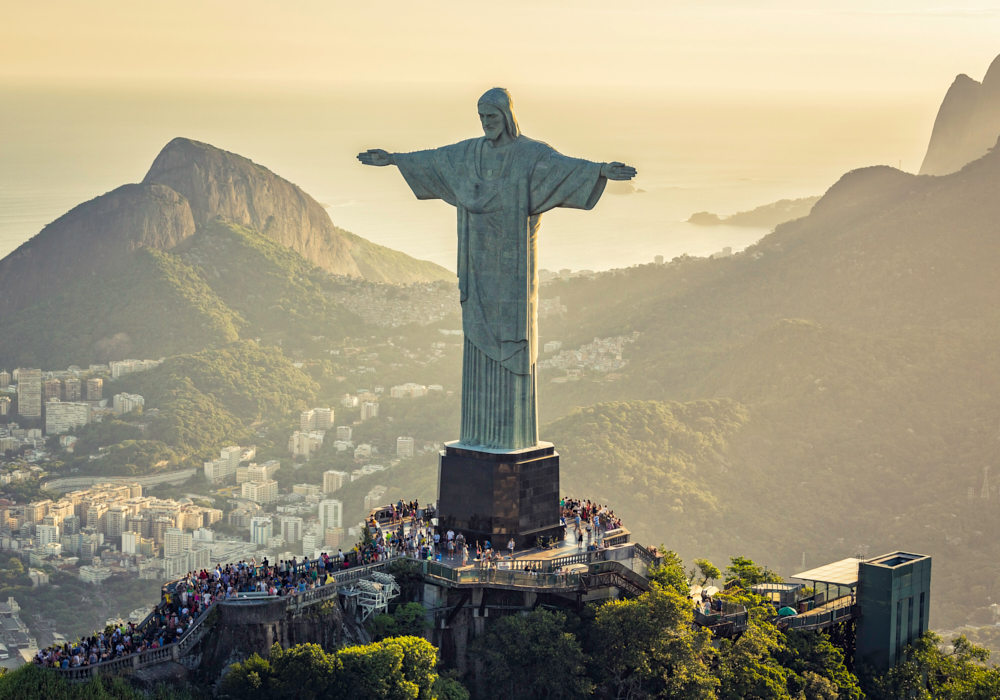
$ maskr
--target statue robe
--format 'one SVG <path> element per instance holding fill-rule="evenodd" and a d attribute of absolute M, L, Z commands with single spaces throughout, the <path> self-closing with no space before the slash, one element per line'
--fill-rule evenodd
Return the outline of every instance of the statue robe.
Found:
<path fill-rule="evenodd" d="M 602 164 L 565 157 L 546 144 L 521 135 L 506 149 L 501 169 L 490 178 L 481 166 L 485 136 L 436 149 L 395 155 L 396 164 L 418 199 L 441 199 L 457 208 L 458 234 L 458 274 L 465 340 L 463 370 L 461 444 L 503 450 L 517 450 L 538 444 L 536 397 L 537 322 L 537 237 L 542 213 L 558 207 L 592 210 L 602 194 L 607 181 L 601 174 Z"/>

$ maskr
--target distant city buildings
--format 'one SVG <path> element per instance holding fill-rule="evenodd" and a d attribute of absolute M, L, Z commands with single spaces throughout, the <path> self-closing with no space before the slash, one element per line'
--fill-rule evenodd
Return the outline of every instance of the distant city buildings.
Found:
<path fill-rule="evenodd" d="M 33 419 L 40 419 L 42 415 L 42 390 L 41 369 L 19 368 L 17 374 L 18 414 L 24 418 Z"/>
<path fill-rule="evenodd" d="M 243 498 L 254 502 L 263 505 L 270 503 L 277 500 L 278 492 L 278 484 L 274 479 L 258 482 L 247 482 L 243 483 L 241 493 Z"/>
<path fill-rule="evenodd" d="M 442 282 L 410 284 L 401 291 L 388 285 L 376 284 L 359 279 L 343 278 L 344 290 L 335 294 L 333 298 L 338 303 L 358 315 L 367 323 L 385 327 L 397 327 L 412 324 L 426 325 L 437 322 L 453 314 L 457 316 L 461 311 L 456 285 Z"/>
<path fill-rule="evenodd" d="M 281 529 L 281 536 L 287 544 L 301 541 L 303 536 L 303 519 L 300 517 L 290 516 L 280 517 Z"/>
<path fill-rule="evenodd" d="M 82 393 L 82 385 L 79 379 L 71 377 L 64 380 L 63 384 L 64 394 L 64 400 L 68 402 L 78 402 L 83 398 Z"/>
<path fill-rule="evenodd" d="M 323 473 L 323 493 L 328 494 L 338 491 L 348 479 L 349 475 L 345 472 L 333 470 L 330 470 Z"/>
<path fill-rule="evenodd" d="M 113 361 L 108 364 L 112 379 L 117 379 L 127 374 L 144 371 L 154 368 L 160 365 L 162 361 L 146 360 L 127 359 L 120 361 Z"/>
<path fill-rule="evenodd" d="M 378 417 L 379 413 L 379 404 L 376 402 L 365 402 L 361 407 L 361 414 L 360 419 L 363 421 Z"/>
<path fill-rule="evenodd" d="M 113 408 L 116 414 L 121 415 L 131 412 L 140 407 L 144 406 L 144 398 L 136 394 L 121 393 L 115 395 L 113 399 Z"/>
<path fill-rule="evenodd" d="M 349 426 L 338 426 L 336 430 L 336 439 L 339 441 L 350 441 L 352 438 L 352 428 Z"/>
<path fill-rule="evenodd" d="M 364 498 L 364 512 L 366 516 L 373 509 L 383 505 L 383 500 L 387 491 L 385 487 L 381 485 L 377 485 L 372 488 Z"/>
<path fill-rule="evenodd" d="M 239 464 L 243 461 L 248 461 L 254 458 L 256 453 L 256 447 L 243 448 L 239 446 L 228 446 L 220 450 L 220 458 L 203 463 L 206 480 L 213 483 L 220 483 L 232 475 L 237 475 L 237 483 L 241 483 L 238 477 Z"/>
<path fill-rule="evenodd" d="M 538 314 L 540 320 L 551 316 L 560 316 L 566 314 L 568 310 L 566 306 L 562 304 L 560 296 L 552 298 L 547 298 L 539 299 L 538 304 Z"/>
<path fill-rule="evenodd" d="M 5 370 L 1 370 L 0 373 L 0 389 L 6 389 L 10 386 L 11 380 L 11 374 Z"/>
<path fill-rule="evenodd" d="M 308 432 L 296 431 L 289 437 L 288 449 L 294 457 L 299 457 L 307 459 L 322 447 L 325 435 L 325 431 L 312 431 Z"/>
<path fill-rule="evenodd" d="M 319 430 L 325 431 L 333 428 L 335 414 L 332 408 L 315 408 L 314 409 L 302 412 L 300 416 L 300 430 L 306 432 Z"/>
<path fill-rule="evenodd" d="M 393 398 L 419 398 L 427 395 L 428 391 L 426 386 L 413 383 L 407 383 L 402 385 L 394 386 L 390 389 L 390 396 Z"/>
<path fill-rule="evenodd" d="M 397 437 L 397 456 L 401 458 L 412 458 L 414 454 L 414 441 L 412 437 Z"/>
<path fill-rule="evenodd" d="M 343 507 L 342 501 L 334 499 L 320 501 L 318 512 L 319 521 L 321 528 L 324 532 L 328 529 L 343 527 L 342 519 L 344 515 L 342 511 Z"/>
<path fill-rule="evenodd" d="M 0 416 L 5 416 L 9 415 L 11 402 L 9 398 L 5 396 L 0 396 Z"/>
<path fill-rule="evenodd" d="M 53 399 L 45 404 L 45 433 L 51 435 L 65 433 L 90 423 L 91 415 L 91 409 L 89 404 L 76 402 L 62 402 L 57 399 Z"/>
<path fill-rule="evenodd" d="M 268 542 L 272 537 L 273 533 L 273 525 L 271 517 L 267 516 L 259 516 L 251 518 L 250 523 L 250 541 L 257 545 L 267 546 Z"/>
<path fill-rule="evenodd" d="M 103 400 L 103 379 L 99 377 L 96 377 L 87 379 L 86 384 L 86 397 L 88 401 L 99 401 Z"/>
<path fill-rule="evenodd" d="M 577 350 L 565 350 L 552 357 L 538 362 L 538 370 L 556 368 L 571 371 L 589 370 L 606 373 L 617 371 L 626 365 L 629 361 L 621 356 L 626 345 L 633 344 L 641 334 L 637 331 L 630 335 L 607 338 L 595 338 L 593 343 L 582 346 Z M 566 381 L 566 377 L 562 377 L 557 380 Z"/>

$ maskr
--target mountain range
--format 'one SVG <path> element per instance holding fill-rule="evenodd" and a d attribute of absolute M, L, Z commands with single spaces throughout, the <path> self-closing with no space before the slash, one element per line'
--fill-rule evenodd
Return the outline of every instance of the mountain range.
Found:
<path fill-rule="evenodd" d="M 981 83 L 964 74 L 958 75 L 945 96 L 935 121 L 929 145 L 920 170 L 921 175 L 944 175 L 957 171 L 970 162 L 982 156 L 998 144 L 1000 137 L 1000 55 L 992 63 Z"/>
<path fill-rule="evenodd" d="M 235 341 L 241 334 L 304 333 L 303 319 L 308 318 L 315 333 L 338 337 L 361 328 L 360 319 L 326 298 L 342 279 L 354 278 L 399 284 L 455 279 L 449 270 L 373 243 L 336 227 L 320 204 L 300 188 L 250 160 L 197 141 L 177 137 L 160 152 L 141 183 L 125 185 L 76 207 L 0 261 L 0 366 L 63 366 L 104 360 L 123 351 L 158 357 Z"/>
<path fill-rule="evenodd" d="M 1000 284 L 997 280 L 1000 156 L 998 149 L 944 177 L 917 176 L 884 166 L 847 172 L 815 205 L 808 216 L 784 224 L 745 251 L 724 259 L 680 258 L 667 265 L 645 265 L 598 276 L 556 282 L 542 289 L 544 296 L 558 296 L 569 312 L 540 322 L 542 342 L 558 339 L 571 348 L 599 338 L 641 332 L 622 377 L 551 383 L 552 373 L 539 376 L 541 437 L 560 445 L 565 492 L 608 500 L 644 540 L 658 537 L 688 558 L 746 555 L 774 566 L 784 575 L 855 554 L 910 549 L 935 556 L 934 626 L 991 620 L 991 596 L 1000 595 L 1000 578 L 992 564 L 1000 554 L 1000 494 L 996 487 L 996 466 L 1000 453 Z"/>

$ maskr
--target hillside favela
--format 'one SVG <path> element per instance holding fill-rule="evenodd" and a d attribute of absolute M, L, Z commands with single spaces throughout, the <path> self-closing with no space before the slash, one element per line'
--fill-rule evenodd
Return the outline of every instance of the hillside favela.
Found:
<path fill-rule="evenodd" d="M 635 1 L 385 2 L 0 2 L 0 700 L 994 700 L 1000 697 L 1000 100 L 1000 10 L 984 0 Z"/>

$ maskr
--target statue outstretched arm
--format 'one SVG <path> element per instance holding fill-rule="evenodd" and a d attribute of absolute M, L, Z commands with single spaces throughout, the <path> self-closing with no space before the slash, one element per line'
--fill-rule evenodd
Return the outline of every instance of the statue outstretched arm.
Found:
<path fill-rule="evenodd" d="M 396 164 L 395 155 L 384 150 L 380 149 L 370 149 L 367 151 L 359 154 L 357 158 L 362 164 L 380 167 Z"/>
<path fill-rule="evenodd" d="M 601 170 L 601 175 L 609 180 L 624 181 L 629 180 L 636 176 L 637 170 L 620 162 L 604 163 Z"/>

